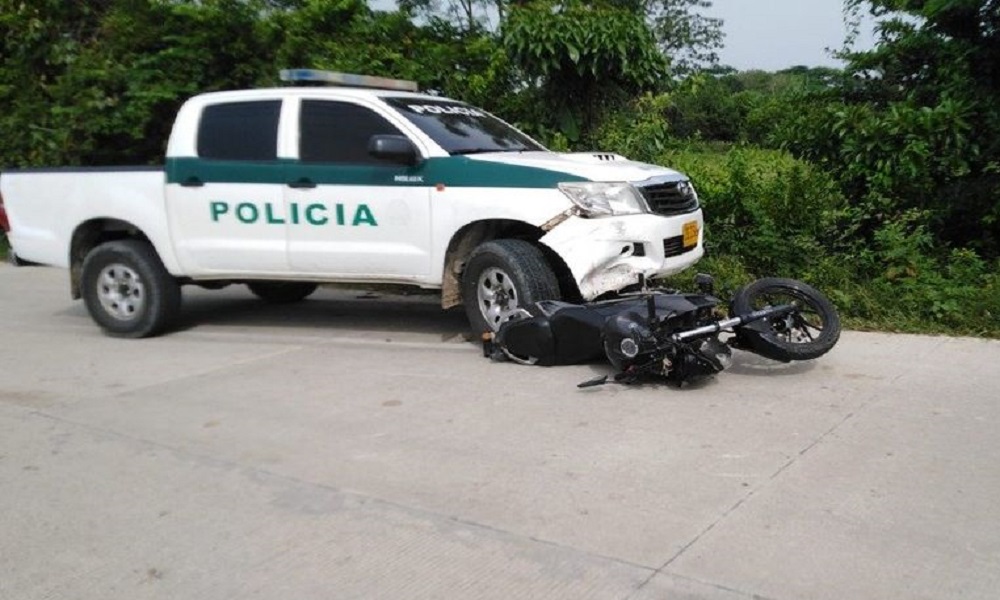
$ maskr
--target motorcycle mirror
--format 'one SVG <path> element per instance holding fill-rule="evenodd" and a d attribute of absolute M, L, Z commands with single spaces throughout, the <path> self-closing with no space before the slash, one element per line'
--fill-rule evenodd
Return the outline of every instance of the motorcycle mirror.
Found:
<path fill-rule="evenodd" d="M 697 287 L 702 293 L 711 295 L 714 294 L 714 279 L 711 275 L 702 273 L 697 273 L 694 279 L 694 282 Z"/>

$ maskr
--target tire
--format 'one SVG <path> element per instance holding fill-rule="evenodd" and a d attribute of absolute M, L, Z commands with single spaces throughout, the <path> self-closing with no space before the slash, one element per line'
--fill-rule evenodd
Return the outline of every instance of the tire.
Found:
<path fill-rule="evenodd" d="M 308 282 L 286 282 L 263 281 L 247 283 L 247 287 L 254 295 L 270 304 L 288 304 L 302 301 L 317 290 L 319 284 Z"/>
<path fill-rule="evenodd" d="M 799 306 L 799 311 L 787 316 L 769 320 L 762 320 L 737 328 L 736 346 L 752 351 L 768 358 L 784 362 L 814 359 L 830 351 L 840 338 L 841 328 L 839 317 L 835 307 L 820 291 L 798 280 L 779 278 L 765 278 L 753 282 L 736 292 L 731 303 L 731 312 L 735 315 L 744 314 L 772 305 L 794 303 Z"/>
<path fill-rule="evenodd" d="M 90 251 L 83 262 L 81 279 L 83 300 L 92 318 L 108 335 L 126 338 L 146 338 L 163 332 L 173 325 L 180 311 L 181 293 L 179 283 L 166 270 L 154 249 L 148 242 L 137 240 L 122 240 L 103 243 Z"/>
<path fill-rule="evenodd" d="M 526 241 L 514 239 L 502 239 L 484 243 L 473 251 L 465 267 L 462 278 L 462 292 L 466 311 L 474 335 L 497 331 L 503 323 L 520 315 L 520 308 L 541 300 L 559 299 L 560 295 L 557 278 L 540 248 Z"/>

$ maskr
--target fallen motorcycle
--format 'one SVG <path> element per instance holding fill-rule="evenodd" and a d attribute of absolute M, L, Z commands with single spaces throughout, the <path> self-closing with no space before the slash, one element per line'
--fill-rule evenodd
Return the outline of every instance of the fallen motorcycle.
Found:
<path fill-rule="evenodd" d="M 581 383 L 580 388 L 614 382 L 628 384 L 660 379 L 679 385 L 721 372 L 732 363 L 732 347 L 784 362 L 815 359 L 831 350 L 840 337 L 840 319 L 834 306 L 821 292 L 800 281 L 781 278 L 763 278 L 740 288 L 728 304 L 728 317 L 720 308 L 722 301 L 714 296 L 712 278 L 701 274 L 695 279 L 701 293 L 683 293 L 671 291 L 642 291 L 610 300 L 581 304 L 545 300 L 522 308 L 519 317 L 503 324 L 495 334 L 484 336 L 484 354 L 493 358 L 540 366 L 576 364 L 607 358 L 617 373 Z M 719 334 L 731 333 L 725 340 Z"/>

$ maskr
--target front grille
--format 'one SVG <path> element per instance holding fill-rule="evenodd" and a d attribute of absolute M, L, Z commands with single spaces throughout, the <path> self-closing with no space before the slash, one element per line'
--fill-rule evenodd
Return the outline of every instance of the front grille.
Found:
<path fill-rule="evenodd" d="M 689 183 L 685 181 L 676 181 L 674 182 L 658 183 L 647 185 L 637 184 L 636 188 L 640 191 L 654 213 L 667 216 L 692 212 L 698 208 L 698 199 Z"/>
<path fill-rule="evenodd" d="M 695 249 L 697 246 L 684 247 L 683 242 L 683 235 L 664 239 L 663 243 L 664 255 L 667 258 L 681 255 Z"/>

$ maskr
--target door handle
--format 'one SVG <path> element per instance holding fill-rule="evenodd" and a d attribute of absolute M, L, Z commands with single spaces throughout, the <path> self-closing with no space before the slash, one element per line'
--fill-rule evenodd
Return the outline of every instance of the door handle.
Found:
<path fill-rule="evenodd" d="M 305 177 L 303 177 L 296 180 L 290 182 L 289 181 L 287 185 L 292 188 L 299 189 L 316 188 L 316 183 L 310 179 Z"/>
<path fill-rule="evenodd" d="M 189 176 L 180 183 L 181 186 L 186 187 L 201 187 L 205 184 L 199 177 L 195 175 Z"/>

